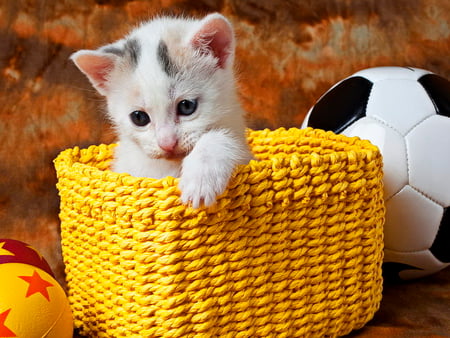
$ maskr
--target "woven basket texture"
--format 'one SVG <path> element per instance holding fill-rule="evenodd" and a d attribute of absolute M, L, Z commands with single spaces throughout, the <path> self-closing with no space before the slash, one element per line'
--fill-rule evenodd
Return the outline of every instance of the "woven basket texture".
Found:
<path fill-rule="evenodd" d="M 83 335 L 94 337 L 331 337 L 343 335 L 361 327 L 371 319 L 379 306 L 382 288 L 381 265 L 382 261 L 384 209 L 382 186 L 382 159 L 379 150 L 367 141 L 312 129 L 248 130 L 248 141 L 257 159 L 237 168 L 228 188 L 213 207 L 196 209 L 181 205 L 177 185 L 178 179 L 170 177 L 158 180 L 114 173 L 107 169 L 113 156 L 114 145 L 92 146 L 86 149 L 73 148 L 64 151 L 55 159 L 61 203 L 62 250 L 67 274 L 68 294 L 76 326 Z"/>

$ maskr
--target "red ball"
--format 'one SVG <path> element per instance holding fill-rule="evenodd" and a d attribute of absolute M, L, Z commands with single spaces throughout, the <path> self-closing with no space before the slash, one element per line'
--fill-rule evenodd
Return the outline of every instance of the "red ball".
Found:
<path fill-rule="evenodd" d="M 71 338 L 73 334 L 73 320 L 69 302 L 63 289 L 54 278 L 53 274 L 48 264 L 38 251 L 29 245 L 18 240 L 6 239 L 0 239 L 0 337 L 36 337 L 59 338 Z"/>

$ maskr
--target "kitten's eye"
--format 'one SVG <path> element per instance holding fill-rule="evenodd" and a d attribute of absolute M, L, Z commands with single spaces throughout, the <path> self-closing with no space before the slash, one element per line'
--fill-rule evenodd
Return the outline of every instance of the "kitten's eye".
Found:
<path fill-rule="evenodd" d="M 196 111 L 197 107 L 197 100 L 195 99 L 193 100 L 183 100 L 178 103 L 177 108 L 177 114 L 179 115 L 183 115 L 187 116 L 192 114 Z"/>
<path fill-rule="evenodd" d="M 138 111 L 134 111 L 130 114 L 130 118 L 133 123 L 137 126 L 141 126 L 139 127 L 145 126 L 151 122 L 149 115 L 146 112 L 137 110 Z"/>

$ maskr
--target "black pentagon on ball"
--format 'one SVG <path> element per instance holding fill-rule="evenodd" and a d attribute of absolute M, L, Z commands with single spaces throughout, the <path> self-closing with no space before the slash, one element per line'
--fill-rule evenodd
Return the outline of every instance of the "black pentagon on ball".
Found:
<path fill-rule="evenodd" d="M 311 127 L 339 133 L 357 120 L 365 116 L 367 104 L 373 85 L 373 83 L 367 79 L 359 76 L 355 76 L 346 79 L 342 81 L 320 98 L 311 111 L 308 122 L 308 126 Z"/>
<path fill-rule="evenodd" d="M 434 241 L 429 251 L 439 260 L 444 263 L 450 263 L 450 206 L 444 209 L 443 216 L 441 220 L 440 226 Z"/>
<path fill-rule="evenodd" d="M 445 116 L 450 117 L 450 81 L 442 77 L 435 74 L 427 74 L 422 76 L 418 81 L 423 87 L 434 104 L 437 112 L 437 114 Z"/>
<path fill-rule="evenodd" d="M 400 277 L 400 272 L 407 270 L 422 270 L 422 269 L 406 264 L 395 262 L 384 262 L 382 265 L 382 273 L 384 281 L 392 283 L 399 283 L 404 281 L 405 280 Z"/>

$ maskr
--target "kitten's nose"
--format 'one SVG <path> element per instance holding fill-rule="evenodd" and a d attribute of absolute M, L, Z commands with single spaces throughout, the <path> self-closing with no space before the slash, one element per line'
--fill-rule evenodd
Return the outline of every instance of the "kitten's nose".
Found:
<path fill-rule="evenodd" d="M 178 143 L 178 140 L 175 138 L 164 138 L 158 141 L 158 143 L 159 147 L 163 150 L 169 153 L 172 153 L 175 149 Z"/>
<path fill-rule="evenodd" d="M 175 130 L 175 127 L 170 123 L 162 123 L 157 129 L 156 134 L 158 146 L 163 150 L 168 153 L 173 153 L 178 143 L 178 139 L 177 134 Z"/>

